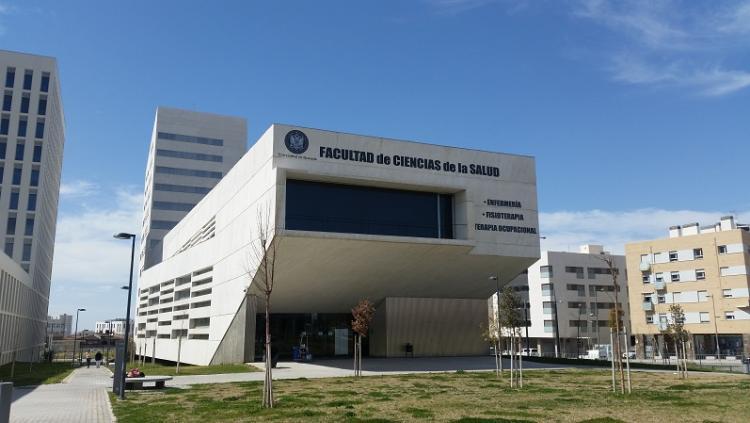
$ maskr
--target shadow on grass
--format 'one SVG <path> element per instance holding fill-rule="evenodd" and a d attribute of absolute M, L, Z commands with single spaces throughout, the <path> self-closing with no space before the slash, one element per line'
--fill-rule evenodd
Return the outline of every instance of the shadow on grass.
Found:
<path fill-rule="evenodd" d="M 45 384 L 58 383 L 62 382 L 73 370 L 71 363 L 52 363 L 46 362 L 36 363 L 32 363 L 30 368 L 29 363 L 16 362 L 15 366 L 13 379 L 10 377 L 12 365 L 11 363 L 0 366 L 0 381 L 5 382 L 13 382 L 15 387 L 24 386 L 32 386 Z"/>

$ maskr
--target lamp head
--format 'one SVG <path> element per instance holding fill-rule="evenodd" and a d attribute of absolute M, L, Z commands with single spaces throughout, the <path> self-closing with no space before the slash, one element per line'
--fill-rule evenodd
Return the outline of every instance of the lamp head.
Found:
<path fill-rule="evenodd" d="M 496 281 L 498 279 L 497 276 L 493 275 L 492 275 L 488 277 L 489 280 Z"/>
<path fill-rule="evenodd" d="M 86 309 L 84 308 L 79 308 L 76 310 L 80 312 L 81 311 L 86 311 Z"/>
<path fill-rule="evenodd" d="M 114 238 L 119 239 L 128 239 L 136 237 L 134 236 L 136 235 L 132 234 L 121 232 L 123 233 L 118 233 L 114 235 Z"/>

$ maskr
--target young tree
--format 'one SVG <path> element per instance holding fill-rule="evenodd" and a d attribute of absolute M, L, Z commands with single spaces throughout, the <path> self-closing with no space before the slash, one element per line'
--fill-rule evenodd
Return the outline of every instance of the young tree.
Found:
<path fill-rule="evenodd" d="M 488 326 L 485 328 L 484 324 L 480 324 L 480 329 L 484 340 L 489 342 L 493 346 L 495 359 L 496 371 L 496 377 L 500 377 L 502 372 L 502 358 L 500 350 L 501 336 L 500 337 L 501 328 L 497 316 L 497 312 L 494 310 L 488 310 Z"/>
<path fill-rule="evenodd" d="M 688 376 L 687 371 L 687 353 L 686 344 L 689 339 L 689 333 L 684 327 L 685 318 L 684 311 L 681 305 L 677 304 L 672 304 L 669 308 L 671 320 L 670 324 L 668 326 L 668 331 L 672 336 L 675 348 L 677 363 L 677 370 L 679 373 L 681 378 L 685 378 Z"/>
<path fill-rule="evenodd" d="M 506 286 L 501 293 L 500 306 L 500 310 L 502 317 L 501 322 L 501 326 L 505 328 L 509 331 L 510 339 L 510 383 L 513 388 L 516 384 L 516 377 L 514 374 L 514 362 L 516 359 L 516 351 L 520 352 L 520 329 L 522 322 L 519 311 L 521 307 L 521 300 L 512 289 L 510 286 Z M 519 362 L 517 366 L 519 387 L 521 387 L 522 373 L 522 367 L 520 363 L 520 355 Z"/>
<path fill-rule="evenodd" d="M 274 406 L 272 374 L 273 359 L 272 355 L 270 325 L 271 301 L 271 295 L 274 287 L 276 258 L 281 239 L 276 235 L 276 228 L 271 225 L 271 207 L 269 206 L 264 209 L 259 208 L 257 214 L 257 237 L 252 244 L 250 266 L 246 271 L 251 279 L 251 288 L 260 292 L 265 302 L 265 374 L 262 404 L 264 408 L 270 408 Z"/>
<path fill-rule="evenodd" d="M 375 312 L 375 307 L 368 299 L 362 299 L 352 310 L 352 314 L 353 318 L 352 323 L 352 328 L 355 333 L 354 352 L 354 368 L 355 376 L 357 377 L 361 376 L 362 370 L 362 338 L 367 336 L 368 331 Z"/>
<path fill-rule="evenodd" d="M 613 330 L 614 334 L 613 357 L 619 374 L 621 395 L 625 393 L 625 381 L 624 368 L 622 358 L 622 348 L 620 339 L 623 326 L 622 317 L 623 319 L 623 312 L 620 307 L 619 298 L 618 298 L 620 289 L 618 279 L 619 270 L 615 265 L 614 258 L 608 254 L 604 254 L 597 258 L 604 262 L 612 279 L 614 290 L 614 308 L 610 314 L 610 326 Z"/>

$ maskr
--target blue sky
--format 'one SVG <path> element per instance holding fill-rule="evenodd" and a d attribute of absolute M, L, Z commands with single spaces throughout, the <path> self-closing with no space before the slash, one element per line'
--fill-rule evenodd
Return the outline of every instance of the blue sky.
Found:
<path fill-rule="evenodd" d="M 111 239 L 112 231 L 139 231 L 143 175 L 155 107 L 164 105 L 247 117 L 251 143 L 274 121 L 447 145 L 533 155 L 537 158 L 538 185 L 544 248 L 567 249 L 584 242 L 598 242 L 622 252 L 624 241 L 662 236 L 669 225 L 698 221 L 711 224 L 722 214 L 733 213 L 750 220 L 750 199 L 745 193 L 750 127 L 747 111 L 750 105 L 750 1 L 636 1 L 572 0 L 562 1 L 462 0 L 209 2 L 201 1 L 135 1 L 131 2 L 0 0 L 0 48 L 58 57 L 67 128 L 62 191 L 50 313 L 61 313 L 83 306 L 90 310 L 80 322 L 87 327 L 123 308 L 124 294 L 117 288 L 127 279 L 127 247 Z"/>

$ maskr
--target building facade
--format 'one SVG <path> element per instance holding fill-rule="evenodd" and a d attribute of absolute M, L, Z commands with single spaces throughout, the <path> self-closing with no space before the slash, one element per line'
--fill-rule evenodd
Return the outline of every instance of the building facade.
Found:
<path fill-rule="evenodd" d="M 181 361 L 194 364 L 252 361 L 262 346 L 264 298 L 259 288 L 258 251 L 263 252 L 260 226 L 272 230 L 264 239 L 267 246 L 277 244 L 270 324 L 274 345 L 281 357 L 291 357 L 300 346 L 314 356 L 346 356 L 352 353 L 351 308 L 361 299 L 370 299 L 377 309 L 364 352 L 374 356 L 401 356 L 409 349 L 415 356 L 485 354 L 490 351 L 478 327 L 487 319 L 487 299 L 496 287 L 486 277 L 498 271 L 503 285 L 539 258 L 539 245 L 535 169 L 532 157 L 485 152 L 282 125 L 272 125 L 224 178 L 164 237 L 164 261 L 142 272 L 138 285 L 136 347 L 144 355 L 176 362 L 181 339 Z"/>
<path fill-rule="evenodd" d="M 156 112 L 146 171 L 144 198 L 144 215 L 141 236 L 140 266 L 143 271 L 162 260 L 162 238 L 171 229 L 205 196 L 245 153 L 247 141 L 247 124 L 246 119 L 171 108 L 159 107 Z"/>
<path fill-rule="evenodd" d="M 99 321 L 95 322 L 95 333 L 99 334 L 120 336 L 124 336 L 125 332 L 125 323 L 127 319 L 123 318 L 110 319 L 112 320 Z M 131 321 L 131 335 L 133 330 L 134 323 L 135 322 Z"/>
<path fill-rule="evenodd" d="M 48 316 L 47 321 L 47 335 L 54 337 L 64 337 L 72 334 L 73 330 L 73 315 L 61 314 L 56 318 L 51 317 L 53 316 Z"/>
<path fill-rule="evenodd" d="M 44 344 L 51 278 L 64 139 L 64 119 L 56 60 L 48 57 L 5 51 L 0 51 L 0 81 L 2 85 L 2 107 L 0 111 L 0 221 L 5 229 L 3 254 L 21 267 L 27 276 L 19 275 L 13 267 L 3 267 L 3 274 L 16 281 L 4 289 L 16 289 L 9 298 L 12 302 L 23 301 L 12 305 L 16 311 L 0 313 L 0 327 L 6 326 L 6 334 L 18 333 L 11 343 L 15 343 L 19 359 L 34 359 Z"/>
<path fill-rule="evenodd" d="M 716 224 L 702 227 L 697 223 L 671 227 L 668 238 L 626 244 L 626 251 L 628 268 L 633 332 L 636 336 L 637 354 L 643 358 L 675 353 L 671 342 L 665 342 L 665 333 L 672 320 L 669 306 L 678 303 L 684 311 L 684 327 L 690 334 L 689 354 L 700 356 L 741 356 L 750 354 L 750 299 L 748 294 L 750 286 L 750 233 L 747 225 L 737 224 L 732 216 L 725 216 Z"/>
<path fill-rule="evenodd" d="M 528 327 L 521 328 L 523 349 L 528 348 L 530 355 L 577 357 L 587 355 L 587 350 L 610 345 L 609 319 L 616 300 L 623 313 L 625 323 L 629 313 L 627 287 L 625 275 L 625 256 L 606 253 L 601 245 L 583 245 L 578 253 L 553 251 L 542 251 L 540 259 L 512 282 L 511 286 L 527 306 L 527 310 L 519 311 L 527 315 Z M 607 264 L 602 259 L 605 255 L 612 258 L 618 273 L 618 284 L 620 288 L 616 295 L 613 278 Z M 491 310 L 496 311 L 494 295 L 491 301 Z"/>

